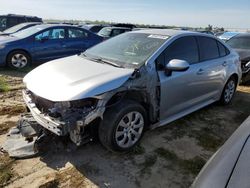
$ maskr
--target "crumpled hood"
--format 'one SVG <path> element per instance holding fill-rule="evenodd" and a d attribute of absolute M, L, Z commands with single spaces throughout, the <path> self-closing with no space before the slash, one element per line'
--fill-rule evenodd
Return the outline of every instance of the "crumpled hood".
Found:
<path fill-rule="evenodd" d="M 29 90 L 41 97 L 53 101 L 68 101 L 81 99 L 91 97 L 105 92 L 110 91 L 119 87 L 128 80 L 131 75 L 134 71 L 133 69 L 118 68 L 110 65 L 94 62 L 78 56 L 72 56 L 66 58 L 58 59 L 42 65 L 33 70 L 24 77 L 24 82 Z"/>
<path fill-rule="evenodd" d="M 239 55 L 241 60 L 245 60 L 250 61 L 250 50 L 244 49 L 234 49 Z"/>

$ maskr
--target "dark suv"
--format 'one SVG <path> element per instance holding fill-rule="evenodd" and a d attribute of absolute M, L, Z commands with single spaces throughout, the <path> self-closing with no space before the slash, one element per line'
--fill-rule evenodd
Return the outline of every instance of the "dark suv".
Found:
<path fill-rule="evenodd" d="M 0 31 L 6 30 L 7 29 L 18 24 L 28 22 L 42 22 L 42 19 L 38 17 L 33 16 L 19 15 L 11 14 L 7 14 L 9 15 L 1 15 L 0 18 Z"/>
<path fill-rule="evenodd" d="M 100 36 L 101 36 L 105 39 L 107 39 L 118 35 L 132 30 L 131 28 L 119 27 L 104 27 L 104 28 L 100 30 L 97 34 Z"/>

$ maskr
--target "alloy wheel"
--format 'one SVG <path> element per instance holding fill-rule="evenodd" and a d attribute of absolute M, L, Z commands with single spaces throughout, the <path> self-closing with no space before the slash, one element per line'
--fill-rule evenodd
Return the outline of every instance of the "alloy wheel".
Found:
<path fill-rule="evenodd" d="M 226 103 L 229 103 L 231 100 L 233 96 L 235 91 L 235 86 L 236 88 L 234 80 L 230 80 L 227 84 L 224 92 L 224 99 Z"/>
<path fill-rule="evenodd" d="M 15 54 L 14 54 L 11 59 L 11 63 L 13 67 L 18 68 L 22 68 L 26 66 L 28 62 L 28 60 L 26 56 L 22 54 L 17 54 L 19 53 Z"/>
<path fill-rule="evenodd" d="M 123 116 L 123 117 L 118 124 L 115 134 L 115 137 L 117 145 L 122 148 L 128 148 L 134 145 L 140 138 L 142 134 L 144 126 L 144 120 L 143 116 L 140 112 L 134 111 L 132 112 L 130 112 Z"/>

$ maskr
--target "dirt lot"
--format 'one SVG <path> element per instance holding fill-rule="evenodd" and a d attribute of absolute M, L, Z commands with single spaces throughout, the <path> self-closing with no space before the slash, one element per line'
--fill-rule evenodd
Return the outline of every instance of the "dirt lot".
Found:
<path fill-rule="evenodd" d="M 49 149 L 46 153 L 41 156 L 30 159 L 20 160 L 11 159 L 5 154 L 0 154 L 0 186 L 13 187 L 118 187 L 184 187 L 188 187 L 192 182 L 199 171 L 212 154 L 216 151 L 243 121 L 247 118 L 250 113 L 250 86 L 240 86 L 232 104 L 225 107 L 214 104 L 161 128 L 146 132 L 139 146 L 128 154 L 116 154 L 109 152 L 105 149 L 97 142 L 93 142 L 78 148 L 71 147 L 71 144 L 60 141 L 53 142 L 54 149 Z M 0 145 L 4 142 L 6 133 L 10 127 L 14 126 L 21 112 L 25 112 L 25 108 L 21 98 L 22 79 L 26 72 L 4 71 L 0 69 Z"/>

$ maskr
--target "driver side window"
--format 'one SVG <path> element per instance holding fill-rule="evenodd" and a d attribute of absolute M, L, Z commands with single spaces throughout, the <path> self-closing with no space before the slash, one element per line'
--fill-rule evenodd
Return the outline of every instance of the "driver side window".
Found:
<path fill-rule="evenodd" d="M 171 44 L 170 44 L 164 52 L 158 57 L 156 61 L 158 70 L 162 70 L 168 62 L 174 59 L 184 60 L 191 64 L 198 63 L 199 59 L 199 56 L 197 43 L 195 37 L 187 36 L 188 37 L 183 37 L 176 40 Z"/>
<path fill-rule="evenodd" d="M 51 29 L 41 33 L 35 36 L 35 40 L 41 40 L 42 38 L 46 38 L 51 40 L 58 39 L 64 39 L 65 37 L 65 29 L 58 28 L 56 29 Z"/>
<path fill-rule="evenodd" d="M 49 29 L 48 31 L 43 32 L 35 36 L 35 40 L 41 40 L 43 38 L 49 38 L 49 31 L 50 33 Z"/>

